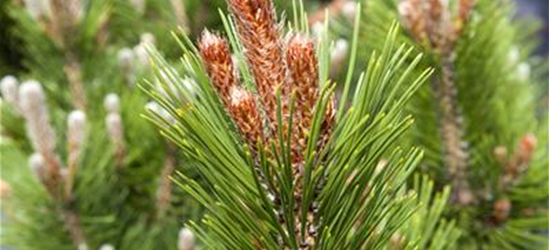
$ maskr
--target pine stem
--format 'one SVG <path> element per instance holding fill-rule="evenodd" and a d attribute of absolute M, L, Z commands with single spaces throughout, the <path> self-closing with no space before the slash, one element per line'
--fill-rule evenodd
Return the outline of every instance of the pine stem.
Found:
<path fill-rule="evenodd" d="M 465 142 L 463 138 L 463 129 L 461 113 L 457 99 L 457 89 L 455 85 L 455 61 L 453 53 L 441 54 L 441 64 L 440 75 L 435 78 L 434 86 L 434 91 L 438 106 L 440 130 L 444 153 L 444 162 L 448 172 L 453 187 L 454 197 L 459 204 L 468 205 L 471 201 L 471 196 L 466 178 L 467 163 L 468 155 L 464 148 Z"/>
<path fill-rule="evenodd" d="M 78 156 L 73 153 L 69 154 L 67 168 L 67 175 L 65 178 L 65 196 L 68 200 L 72 194 L 73 187 L 74 185 L 74 181 L 77 169 L 77 164 Z"/>
<path fill-rule="evenodd" d="M 44 158 L 46 165 L 48 169 L 46 178 L 43 183 L 46 187 L 46 189 L 54 199 L 60 200 L 63 196 L 62 192 L 62 188 L 61 164 L 56 156 L 52 154 L 42 154 Z"/>
<path fill-rule="evenodd" d="M 66 228 L 69 232 L 71 238 L 76 247 L 76 249 L 81 250 L 87 249 L 87 245 L 83 231 L 81 225 L 79 217 L 73 209 L 69 208 L 63 208 L 61 211 Z"/>
<path fill-rule="evenodd" d="M 78 57 L 74 51 L 74 40 L 77 35 L 77 28 L 75 25 L 79 18 L 78 9 L 82 7 L 80 1 L 72 1 L 52 0 L 51 3 L 52 15 L 50 25 L 50 37 L 59 45 L 61 49 L 65 51 L 65 60 L 64 71 L 67 77 L 69 83 L 69 87 L 73 104 L 76 109 L 85 110 L 86 106 L 86 96 L 82 81 L 82 72 L 80 63 Z"/>
<path fill-rule="evenodd" d="M 175 170 L 176 160 L 175 156 L 176 150 L 175 146 L 171 143 L 168 143 L 167 148 L 168 148 L 163 170 L 162 169 L 160 184 L 157 190 L 157 194 L 156 209 L 157 218 L 163 216 L 169 207 L 171 201 L 172 193 L 172 183 L 170 177 Z"/>
<path fill-rule="evenodd" d="M 72 100 L 73 104 L 76 109 L 85 110 L 87 105 L 87 100 L 84 87 L 82 81 L 82 74 L 81 65 L 76 55 L 71 52 L 67 52 L 65 56 L 66 62 L 64 69 L 66 75 L 69 82 L 69 86 Z"/>

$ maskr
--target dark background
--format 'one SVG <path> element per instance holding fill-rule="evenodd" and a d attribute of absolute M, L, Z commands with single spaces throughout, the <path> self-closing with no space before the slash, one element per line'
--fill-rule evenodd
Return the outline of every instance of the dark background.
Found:
<path fill-rule="evenodd" d="M 542 39 L 542 44 L 538 51 L 541 55 L 548 56 L 549 54 L 549 0 L 515 0 L 517 3 L 518 11 L 517 16 L 522 17 L 535 16 L 543 22 L 543 27 L 539 34 Z"/>

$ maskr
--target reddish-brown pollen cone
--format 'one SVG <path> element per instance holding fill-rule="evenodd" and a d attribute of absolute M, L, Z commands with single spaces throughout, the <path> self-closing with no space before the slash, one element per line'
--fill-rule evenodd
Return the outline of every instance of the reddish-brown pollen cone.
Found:
<path fill-rule="evenodd" d="M 255 82 L 262 105 L 269 122 L 271 134 L 276 135 L 278 130 L 277 125 L 277 112 L 276 89 L 281 87 L 283 96 L 283 112 L 286 113 L 287 101 L 287 97 L 290 91 L 286 79 L 286 67 L 283 55 L 283 43 L 281 37 L 281 27 L 277 22 L 272 1 L 266 0 L 229 0 L 228 3 L 229 8 L 235 18 L 238 34 L 244 48 L 244 53 Z"/>
<path fill-rule="evenodd" d="M 293 141 L 298 145 L 292 145 L 292 151 L 295 152 L 294 162 L 303 160 L 302 153 L 306 148 L 308 132 L 312 123 L 312 119 L 315 106 L 318 99 L 318 83 L 319 79 L 318 68 L 318 62 L 315 53 L 314 44 L 312 40 L 302 35 L 296 35 L 289 42 L 286 53 L 286 57 L 290 78 L 291 88 L 295 93 L 296 99 L 296 107 L 294 112 Z"/>
<path fill-rule="evenodd" d="M 239 86 L 238 75 L 235 67 L 233 63 L 228 43 L 224 38 L 205 31 L 198 45 L 204 65 L 211 80 L 222 100 L 226 109 L 232 117 L 247 142 L 255 149 L 257 142 L 262 136 L 262 120 L 253 96 Z"/>
<path fill-rule="evenodd" d="M 258 140 L 262 138 L 262 122 L 261 117 L 258 111 L 256 103 L 254 97 L 248 92 L 240 87 L 236 86 L 231 89 L 231 94 L 230 96 L 231 100 L 229 110 L 241 132 L 244 136 L 249 144 L 255 149 L 257 145 Z"/>
<path fill-rule="evenodd" d="M 238 85 L 238 76 L 234 65 L 233 64 L 228 42 L 223 38 L 214 34 L 213 34 L 206 30 L 203 32 L 202 37 L 198 45 L 206 70 L 225 105 L 230 104 L 230 94 L 232 88 Z"/>
<path fill-rule="evenodd" d="M 519 156 L 525 165 L 526 164 L 531 160 L 531 159 L 535 151 L 535 150 L 537 143 L 537 138 L 532 134 L 528 134 L 521 139 L 518 152 Z"/>

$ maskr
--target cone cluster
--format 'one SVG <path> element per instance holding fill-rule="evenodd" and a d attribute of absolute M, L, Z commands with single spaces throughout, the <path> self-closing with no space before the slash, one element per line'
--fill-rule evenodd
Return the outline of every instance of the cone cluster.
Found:
<path fill-rule="evenodd" d="M 282 25 L 277 22 L 274 8 L 270 0 L 228 0 L 229 8 L 234 17 L 247 65 L 253 78 L 257 92 L 252 92 L 241 86 L 237 66 L 232 58 L 229 44 L 225 38 L 207 31 L 204 32 L 198 46 L 206 70 L 226 109 L 232 118 L 246 141 L 254 151 L 262 150 L 258 146 L 263 144 L 267 148 L 274 144 L 277 149 L 281 148 L 280 133 L 285 142 L 290 139 L 291 160 L 295 189 L 296 207 L 298 212 L 301 205 L 302 189 L 302 177 L 304 173 L 304 155 L 308 142 L 314 114 L 319 107 L 319 71 L 314 40 L 304 34 L 291 34 L 287 40 L 282 32 Z M 320 138 L 313 144 L 319 151 L 324 147 L 334 122 L 335 107 L 334 100 L 331 99 L 323 115 Z M 296 233 L 303 236 L 304 240 L 300 245 L 300 249 L 309 249 L 315 246 L 314 230 L 301 231 L 301 218 L 296 218 Z M 314 229 L 314 214 L 312 211 L 305 222 L 307 229 Z M 282 116 L 282 123 L 278 122 L 280 112 Z M 276 96 L 280 93 L 280 99 Z"/>
<path fill-rule="evenodd" d="M 266 0 L 256 1 L 231 0 L 228 5 L 236 20 L 238 34 L 244 48 L 245 59 L 254 79 L 257 93 L 253 93 L 241 86 L 238 70 L 232 58 L 228 42 L 225 38 L 207 31 L 204 32 L 199 43 L 199 48 L 204 65 L 224 105 L 242 133 L 246 141 L 254 148 L 260 140 L 266 145 L 277 141 L 280 129 L 286 137 L 288 133 L 291 101 L 295 97 L 295 107 L 292 113 L 291 149 L 292 153 L 292 163 L 299 165 L 303 160 L 303 152 L 307 144 L 308 133 L 319 96 L 319 82 L 318 61 L 316 57 L 314 40 L 302 34 L 293 34 L 290 39 L 283 39 L 281 25 L 277 23 L 274 9 L 271 2 Z M 333 121 L 334 107 L 333 100 L 326 112 L 326 118 L 323 124 L 323 134 L 328 134 L 330 125 Z M 277 107 L 282 110 L 283 126 L 279 127 L 277 119 Z M 281 108 L 277 104 L 277 91 L 281 92 Z"/>

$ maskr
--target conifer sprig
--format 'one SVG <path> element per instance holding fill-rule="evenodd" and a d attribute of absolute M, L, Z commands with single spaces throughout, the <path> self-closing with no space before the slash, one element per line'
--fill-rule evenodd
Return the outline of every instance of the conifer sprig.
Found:
<path fill-rule="evenodd" d="M 409 73 L 417 64 L 419 56 L 411 66 L 403 63 L 413 52 L 402 46 L 397 54 L 388 54 L 393 48 L 396 28 L 388 35 L 386 47 L 379 56 L 373 57 L 367 75 L 359 80 L 356 93 L 350 101 L 350 107 L 337 124 L 333 118 L 334 84 L 319 82 L 328 75 L 329 67 L 324 67 L 327 53 L 329 40 L 324 38 L 318 46 L 304 33 L 293 33 L 289 40 L 283 39 L 282 31 L 276 22 L 270 1 L 231 1 L 229 5 L 236 21 L 236 28 L 231 18 L 226 18 L 227 32 L 236 58 L 246 58 L 245 64 L 238 62 L 239 72 L 229 56 L 228 46 L 224 38 L 205 32 L 196 49 L 185 35 L 180 41 L 183 51 L 183 71 L 177 71 L 152 49 L 151 57 L 162 88 L 158 90 L 152 82 L 146 90 L 175 121 L 164 118 L 165 114 L 151 113 L 150 117 L 175 144 L 197 164 L 197 168 L 206 181 L 203 185 L 181 174 L 176 180 L 179 185 L 197 199 L 209 212 L 203 220 L 203 227 L 195 223 L 189 223 L 209 249 L 332 249 L 338 247 L 349 249 L 382 249 L 396 229 L 412 214 L 414 207 L 412 194 L 402 195 L 403 184 L 421 157 L 421 151 L 414 149 L 407 153 L 392 146 L 395 140 L 411 123 L 410 117 L 403 119 L 400 112 L 407 100 L 432 71 L 428 70 L 414 80 Z M 260 101 L 257 106 L 245 105 L 266 118 L 261 124 L 262 137 L 254 141 L 241 122 L 245 113 L 235 111 L 233 90 L 236 85 L 238 100 Z M 247 81 L 242 65 L 250 70 L 256 93 L 240 80 Z M 196 82 L 195 88 L 191 90 L 181 85 L 181 80 L 189 78 Z M 375 170 L 382 157 L 388 157 L 388 164 L 381 170 Z M 389 94 L 385 98 L 377 97 L 372 92 Z M 296 28 L 305 22 L 297 18 Z"/>

